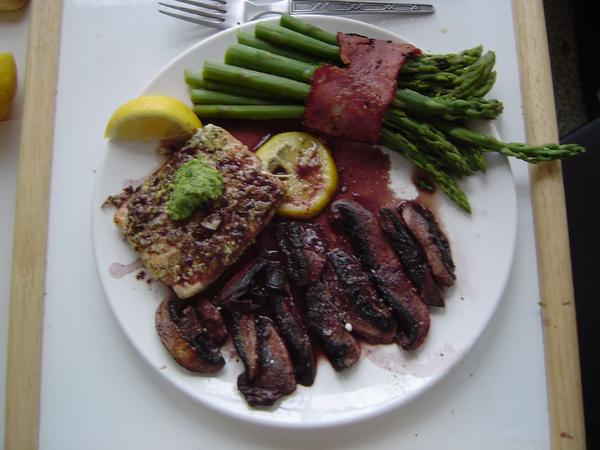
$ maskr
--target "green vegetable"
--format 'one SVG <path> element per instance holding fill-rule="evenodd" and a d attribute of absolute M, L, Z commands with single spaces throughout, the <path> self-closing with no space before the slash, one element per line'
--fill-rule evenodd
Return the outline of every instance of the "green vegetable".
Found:
<path fill-rule="evenodd" d="M 185 80 L 189 87 L 193 89 L 195 88 L 199 89 L 200 88 L 235 95 L 270 99 L 274 101 L 280 100 L 284 98 L 276 94 L 239 86 L 218 81 L 208 80 L 202 77 L 201 72 L 197 71 L 185 70 Z"/>
<path fill-rule="evenodd" d="M 173 220 L 184 220 L 191 216 L 194 210 L 204 203 L 215 200 L 221 196 L 223 191 L 222 179 L 220 173 L 206 162 L 203 158 L 199 157 L 191 160 L 185 163 L 178 168 L 174 174 L 170 187 L 171 191 L 168 199 L 166 203 L 166 211 L 169 217 Z"/>
<path fill-rule="evenodd" d="M 217 81 L 222 81 L 226 83 L 267 92 L 291 99 L 304 100 L 308 95 L 310 88 L 309 84 L 277 76 L 224 64 L 205 61 L 202 74 L 205 79 Z"/>
<path fill-rule="evenodd" d="M 190 97 L 193 104 L 224 105 L 270 105 L 277 101 L 274 100 L 264 99 L 253 97 L 248 97 L 239 95 L 229 94 L 221 92 L 204 89 L 190 89 Z"/>
<path fill-rule="evenodd" d="M 281 26 L 271 24 L 263 22 L 259 22 L 256 26 L 255 31 L 256 36 L 273 44 L 283 46 L 289 47 L 295 50 L 304 52 L 317 57 L 332 61 L 340 61 L 339 48 L 337 45 L 332 45 L 314 38 Z"/>
<path fill-rule="evenodd" d="M 471 208 L 465 193 L 461 190 L 454 178 L 442 170 L 425 154 L 419 151 L 416 146 L 407 139 L 401 133 L 391 131 L 383 126 L 380 133 L 381 143 L 394 151 L 398 152 L 418 167 L 430 174 L 435 180 L 445 194 L 466 212 L 471 213 Z"/>
<path fill-rule="evenodd" d="M 496 100 L 489 100 L 478 98 L 461 99 L 448 97 L 430 97 L 408 89 L 398 89 L 391 105 L 407 112 L 412 112 L 424 115 L 440 116 L 450 120 L 469 118 L 474 119 L 494 119 L 502 112 L 503 108 L 502 103 Z"/>
<path fill-rule="evenodd" d="M 533 164 L 541 162 L 571 157 L 585 152 L 584 148 L 577 144 L 548 144 L 537 146 L 520 143 L 506 143 L 498 140 L 491 136 L 482 134 L 462 126 L 447 122 L 435 122 L 435 125 L 450 137 L 469 145 L 476 146 L 485 151 L 494 151 L 499 153 L 508 157 L 514 157 Z"/>
<path fill-rule="evenodd" d="M 397 128 L 414 143 L 423 148 L 431 157 L 440 160 L 440 167 L 446 167 L 450 172 L 459 175 L 466 175 L 474 173 L 467 160 L 453 143 L 448 140 L 445 135 L 434 127 L 428 124 L 409 117 L 403 112 L 396 110 L 388 110 L 385 117 L 386 121 L 393 128 Z"/>
<path fill-rule="evenodd" d="M 473 131 L 462 124 L 467 119 L 494 119 L 503 111 L 501 101 L 483 98 L 494 85 L 496 78 L 494 52 L 483 52 L 481 45 L 456 54 L 426 54 L 408 59 L 398 77 L 398 88 L 391 104 L 386 112 L 380 134 L 380 143 L 399 153 L 431 176 L 449 198 L 466 211 L 470 213 L 470 205 L 457 180 L 463 176 L 488 169 L 484 153 L 493 151 L 534 163 L 572 156 L 585 151 L 575 144 L 534 146 L 516 143 L 505 143 Z M 232 45 L 227 51 L 224 64 L 205 62 L 202 74 L 186 71 L 186 81 L 190 87 L 198 89 L 191 91 L 195 113 L 202 118 L 229 118 L 259 120 L 267 120 L 303 117 L 304 103 L 310 91 L 310 80 L 317 67 L 327 61 L 331 64 L 341 64 L 336 35 L 287 15 L 282 15 L 279 26 L 262 22 L 257 24 L 254 35 L 246 32 L 238 32 L 238 44 Z"/>
<path fill-rule="evenodd" d="M 318 66 L 277 55 L 267 51 L 239 44 L 234 44 L 229 46 L 225 54 L 225 63 L 231 65 L 275 75 L 302 82 L 309 83 L 314 72 Z"/>
<path fill-rule="evenodd" d="M 466 68 L 464 72 L 452 82 L 455 87 L 448 95 L 457 98 L 466 98 L 476 96 L 482 87 L 488 85 L 488 81 L 492 75 L 492 71 L 495 64 L 495 56 L 494 52 L 488 52 L 474 63 Z"/>
<path fill-rule="evenodd" d="M 427 73 L 450 72 L 454 73 L 467 66 L 476 62 L 481 57 L 483 49 L 481 45 L 457 54 L 424 54 L 409 60 L 402 69 L 401 75 L 416 73 Z"/>
<path fill-rule="evenodd" d="M 319 64 L 322 60 L 320 59 L 302 52 L 271 44 L 270 42 L 258 38 L 253 34 L 243 31 L 239 31 L 237 34 L 237 39 L 240 44 L 259 49 L 265 50 L 277 55 L 282 56 L 304 62 L 315 64 Z"/>
<path fill-rule="evenodd" d="M 285 119 L 302 118 L 305 107 L 301 105 L 258 105 L 254 106 L 246 105 L 194 105 L 193 110 L 195 114 L 202 118 L 226 118 L 237 119 L 260 120 Z"/>
<path fill-rule="evenodd" d="M 336 33 L 331 33 L 321 29 L 318 27 L 304 22 L 296 17 L 287 14 L 283 14 L 280 19 L 280 25 L 284 27 L 326 43 L 333 45 L 338 45 Z"/>

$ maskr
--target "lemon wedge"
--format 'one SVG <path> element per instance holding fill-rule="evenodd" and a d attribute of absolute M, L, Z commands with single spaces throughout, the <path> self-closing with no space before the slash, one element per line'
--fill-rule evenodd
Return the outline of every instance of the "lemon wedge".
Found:
<path fill-rule="evenodd" d="M 11 53 L 3 52 L 5 53 L 0 53 L 0 120 L 3 120 L 8 114 L 17 89 L 17 71 L 13 56 Z"/>
<path fill-rule="evenodd" d="M 105 137 L 129 140 L 170 139 L 192 135 L 195 130 L 202 126 L 200 120 L 188 106 L 176 98 L 162 95 L 144 95 L 131 100 L 121 105 L 112 115 L 106 127 Z"/>
<path fill-rule="evenodd" d="M 280 216 L 302 219 L 308 219 L 313 217 L 321 211 L 329 202 L 337 187 L 338 178 L 336 166 L 329 151 L 321 141 L 308 133 L 302 132 L 287 132 L 275 135 L 271 138 L 257 150 L 256 155 L 261 159 L 264 169 L 276 175 L 280 176 L 284 183 L 285 193 L 283 202 L 277 211 Z"/>

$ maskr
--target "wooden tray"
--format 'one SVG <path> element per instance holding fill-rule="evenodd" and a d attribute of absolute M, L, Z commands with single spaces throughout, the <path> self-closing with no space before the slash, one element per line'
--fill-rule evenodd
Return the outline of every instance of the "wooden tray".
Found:
<path fill-rule="evenodd" d="M 30 20 L 23 120 L 18 172 L 10 298 L 9 332 L 7 367 L 5 450 L 34 449 L 38 448 L 41 351 L 44 298 L 49 191 L 62 4 L 61 0 L 32 0 Z M 531 193 L 534 215 L 543 326 L 552 449 L 572 450 L 585 448 L 585 440 L 574 301 L 565 206 L 560 162 L 536 165 L 530 169 Z M 522 94 L 527 140 L 532 143 L 552 142 L 558 139 L 542 0 L 513 0 L 514 21 L 518 47 Z"/>

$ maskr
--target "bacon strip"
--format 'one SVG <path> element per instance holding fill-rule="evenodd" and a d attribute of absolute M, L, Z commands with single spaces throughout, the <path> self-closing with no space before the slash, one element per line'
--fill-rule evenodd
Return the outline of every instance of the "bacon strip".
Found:
<path fill-rule="evenodd" d="M 307 99 L 303 122 L 306 127 L 335 136 L 370 143 L 377 143 L 384 114 L 392 100 L 397 86 L 397 75 L 408 57 L 420 55 L 420 50 L 410 45 L 372 39 L 357 35 L 338 33 L 341 60 L 349 66 L 343 68 L 326 65 L 317 69 L 312 77 L 310 94 Z"/>

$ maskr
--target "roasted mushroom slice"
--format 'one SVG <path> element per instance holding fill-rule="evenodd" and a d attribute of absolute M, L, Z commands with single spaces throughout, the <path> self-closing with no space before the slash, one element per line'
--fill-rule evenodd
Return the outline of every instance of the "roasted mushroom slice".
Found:
<path fill-rule="evenodd" d="M 292 296 L 284 270 L 279 263 L 272 262 L 269 266 L 265 280 L 265 288 L 268 293 L 268 302 L 270 306 L 271 314 L 279 332 L 286 344 L 294 365 L 297 380 L 299 384 L 309 386 L 313 384 L 316 368 L 313 350 L 308 334 Z"/>
<path fill-rule="evenodd" d="M 231 316 L 231 323 L 233 342 L 237 352 L 244 366 L 247 380 L 253 380 L 259 374 L 258 339 L 254 314 L 246 312 L 234 312 Z"/>
<path fill-rule="evenodd" d="M 412 350 L 418 347 L 424 340 L 428 332 L 430 323 L 429 313 L 426 306 L 420 299 L 406 274 L 384 236 L 374 216 L 365 208 L 356 202 L 348 200 L 338 200 L 331 207 L 335 219 L 341 226 L 354 248 L 356 255 L 371 278 L 384 302 L 391 310 L 398 321 L 399 326 L 397 342 L 404 350 Z"/>
<path fill-rule="evenodd" d="M 195 307 L 196 312 L 201 321 L 202 325 L 205 330 L 205 334 L 210 337 L 210 338 L 213 343 L 218 345 L 223 344 L 227 336 L 227 330 L 224 322 L 221 316 L 219 309 L 215 306 L 207 299 L 202 298 L 197 303 Z"/>
<path fill-rule="evenodd" d="M 312 285 L 308 290 L 305 297 L 309 329 L 320 343 L 333 368 L 337 371 L 341 371 L 355 364 L 360 356 L 360 347 L 358 343 L 345 326 L 340 319 L 340 312 L 337 307 L 328 288 L 325 284 L 319 282 Z"/>
<path fill-rule="evenodd" d="M 202 320 L 198 315 L 193 305 L 175 298 L 170 298 L 163 301 L 156 312 L 155 321 L 156 328 L 163 344 L 178 364 L 191 371 L 203 373 L 213 373 L 218 371 L 224 366 L 225 362 L 219 350 L 217 342 L 213 340 Z"/>
<path fill-rule="evenodd" d="M 250 378 L 247 372 L 242 373 L 238 378 L 238 388 L 241 392 L 250 406 L 271 405 L 280 398 L 295 391 L 296 387 L 296 380 L 290 357 L 286 348 L 274 325 L 270 319 L 264 316 L 258 316 L 256 320 L 258 359 L 258 373 L 254 378 Z"/>
<path fill-rule="evenodd" d="M 295 221 L 287 221 L 278 223 L 276 233 L 278 246 L 285 256 L 288 273 L 290 277 L 298 287 L 307 287 L 319 281 L 326 262 L 326 252 L 324 244 L 320 239 L 315 228 L 311 225 Z"/>
<path fill-rule="evenodd" d="M 412 283 L 417 290 L 423 302 L 429 306 L 444 307 L 444 301 L 441 288 L 433 278 L 426 258 L 419 243 L 412 235 L 404 223 L 395 214 L 391 209 L 385 208 L 380 209 L 380 224 L 381 228 L 387 237 L 390 244 L 395 251 Z"/>
<path fill-rule="evenodd" d="M 396 334 L 396 322 L 389 310 L 378 296 L 362 266 L 356 258 L 340 249 L 336 249 L 328 252 L 328 260 L 335 274 L 335 279 L 328 284 L 338 283 L 350 324 L 352 325 L 352 332 L 372 344 L 383 344 L 393 342 Z"/>
<path fill-rule="evenodd" d="M 446 236 L 439 226 L 432 212 L 420 204 L 413 201 L 405 201 L 400 204 L 398 208 L 402 219 L 413 235 L 420 244 L 431 269 L 434 279 L 445 286 L 451 286 L 454 282 L 456 278 L 455 273 L 455 266 L 452 257 L 449 243 Z"/>
<path fill-rule="evenodd" d="M 257 311 L 264 303 L 265 295 L 262 291 L 264 274 L 269 262 L 261 258 L 257 258 L 240 270 L 221 290 L 217 298 L 216 303 L 222 306 L 229 311 Z"/>

